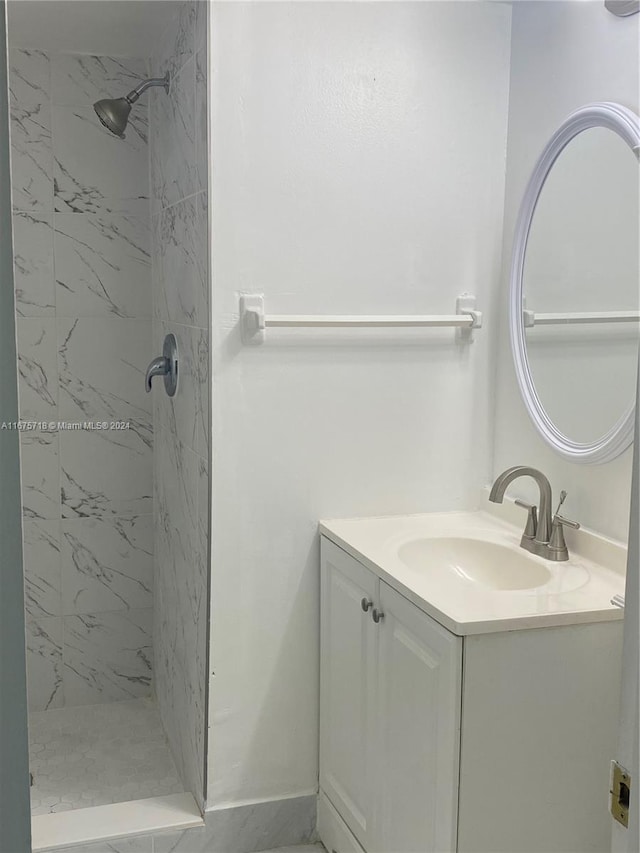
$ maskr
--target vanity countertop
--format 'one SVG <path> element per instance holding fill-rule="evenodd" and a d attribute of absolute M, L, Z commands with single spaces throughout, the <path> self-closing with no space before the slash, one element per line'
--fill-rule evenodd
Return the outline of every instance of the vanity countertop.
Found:
<path fill-rule="evenodd" d="M 320 522 L 320 532 L 450 631 L 458 636 L 623 619 L 623 612 L 609 602 L 615 594 L 624 595 L 626 554 L 624 546 L 588 531 L 573 531 L 567 538 L 571 557 L 565 562 L 552 562 L 528 553 L 519 547 L 522 530 L 504 519 L 513 516 L 513 509 L 506 503 L 496 511 L 451 512 L 398 516 L 327 520 Z M 501 584 L 509 585 L 511 566 L 516 571 L 532 572 L 534 588 L 501 589 Z M 465 554 L 482 555 L 480 573 L 466 572 Z M 501 565 L 494 581 L 493 553 Z"/>

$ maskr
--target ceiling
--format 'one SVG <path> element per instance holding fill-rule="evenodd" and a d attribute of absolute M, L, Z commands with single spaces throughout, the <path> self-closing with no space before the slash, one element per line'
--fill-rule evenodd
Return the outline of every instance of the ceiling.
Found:
<path fill-rule="evenodd" d="M 115 56 L 148 56 L 152 54 L 159 38 L 166 27 L 178 4 L 169 0 L 9 0 L 7 4 L 8 12 L 9 46 L 60 52 L 68 51 Z"/>

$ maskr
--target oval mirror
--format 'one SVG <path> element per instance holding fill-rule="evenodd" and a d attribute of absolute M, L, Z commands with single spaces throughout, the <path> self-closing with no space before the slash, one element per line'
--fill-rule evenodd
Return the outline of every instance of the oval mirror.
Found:
<path fill-rule="evenodd" d="M 554 134 L 537 161 L 522 202 L 516 226 L 510 278 L 510 328 L 513 357 L 520 389 L 529 414 L 544 440 L 564 457 L 582 463 L 606 462 L 618 455 L 632 442 L 640 323 L 639 181 L 640 121 L 635 113 L 618 104 L 603 103 L 589 105 L 572 114 Z"/>

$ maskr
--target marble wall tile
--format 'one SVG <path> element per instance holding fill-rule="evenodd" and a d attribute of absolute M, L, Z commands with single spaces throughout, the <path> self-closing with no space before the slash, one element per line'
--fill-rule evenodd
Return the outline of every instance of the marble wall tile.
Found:
<path fill-rule="evenodd" d="M 199 479 L 198 456 L 187 448 L 172 434 L 162 433 L 157 439 L 155 496 L 157 504 L 156 511 L 168 524 L 169 540 L 172 548 L 171 561 L 174 567 L 193 572 L 193 556 L 197 531 L 197 502 Z M 189 576 L 180 574 L 178 577 L 186 582 Z"/>
<path fill-rule="evenodd" d="M 131 696 L 149 688 L 149 618 L 152 596 L 152 446 L 151 401 L 144 391 L 143 377 L 151 352 L 151 281 L 148 173 L 148 102 L 142 102 L 132 114 L 126 140 L 117 139 L 103 128 L 92 110 L 94 100 L 126 93 L 147 75 L 148 61 L 66 54 L 52 56 L 37 51 L 11 50 L 10 75 L 12 164 L 21 418 L 48 421 L 130 421 L 129 431 L 36 431 L 21 434 L 25 572 L 28 614 L 31 620 L 29 685 L 33 708 Z M 110 631 L 121 636 L 106 646 L 105 656 L 94 674 L 90 667 L 96 651 L 91 642 Z M 62 661 L 68 654 L 80 676 L 68 672 L 69 694 L 62 689 Z M 76 620 L 63 629 L 62 613 L 70 619 L 94 620 L 83 632 Z M 128 627 L 114 626 L 118 610 Z M 84 670 L 80 663 L 83 648 L 88 651 Z M 60 377 L 65 389 L 60 409 Z"/>
<path fill-rule="evenodd" d="M 170 468 L 167 462 L 168 443 L 172 440 L 171 434 L 165 430 L 159 429 L 154 423 L 153 474 L 154 545 L 154 565 L 155 569 L 154 584 L 154 600 L 159 593 L 158 578 L 162 579 L 165 587 L 172 581 L 176 581 L 175 574 L 172 569 L 171 548 L 171 527 L 169 514 L 170 508 L 164 494 L 170 486 L 159 478 L 166 476 Z"/>
<path fill-rule="evenodd" d="M 9 52 L 9 91 L 11 107 L 19 106 L 26 107 L 50 102 L 50 81 L 51 77 L 50 58 L 49 54 L 43 51 L 12 48 Z"/>
<path fill-rule="evenodd" d="M 208 197 L 207 191 L 198 193 L 195 197 L 196 213 L 197 244 L 201 247 L 201 253 L 198 258 L 199 264 L 198 280 L 201 290 L 196 303 L 196 320 L 195 325 L 201 328 L 208 329 L 210 325 L 209 247 Z"/>
<path fill-rule="evenodd" d="M 205 46 L 196 53 L 195 78 L 195 143 L 196 165 L 196 189 L 206 191 L 208 187 L 208 105 L 207 82 L 207 52 Z M 205 6 L 205 3 L 198 3 L 197 6 Z"/>
<path fill-rule="evenodd" d="M 10 74 L 9 79 L 11 122 L 10 128 L 12 152 L 12 198 L 14 209 L 50 211 L 52 207 L 53 192 L 52 173 L 50 89 L 50 63 L 48 54 L 38 51 L 12 49 L 9 53 Z"/>
<path fill-rule="evenodd" d="M 52 318 L 17 318 L 17 335 L 19 382 L 19 412 L 22 420 L 57 420 L 58 391 L 56 321 Z"/>
<path fill-rule="evenodd" d="M 180 360 L 180 378 L 177 395 L 169 400 L 160 387 L 154 389 L 155 579 L 154 671 L 155 689 L 168 738 L 186 784 L 202 806 L 204 799 L 204 769 L 206 746 L 205 707 L 207 685 L 208 525 L 208 432 L 209 336 L 207 193 L 199 191 L 207 188 L 206 109 L 206 4 L 191 1 L 180 4 L 152 62 L 153 74 L 162 74 L 167 66 L 178 71 L 168 100 L 155 91 L 150 103 L 150 150 L 153 222 L 153 348 L 158 349 L 169 330 L 177 336 Z M 206 850 L 209 836 L 197 833 L 186 840 L 179 836 L 180 849 Z"/>
<path fill-rule="evenodd" d="M 147 63 L 144 59 L 134 58 L 118 58 L 70 53 L 53 55 L 51 61 L 51 98 L 53 103 L 59 105 L 91 105 L 99 99 L 124 96 L 147 77 Z M 143 101 L 136 109 L 145 106 Z"/>
<path fill-rule="evenodd" d="M 54 432 L 34 431 L 21 433 L 21 474 L 23 518 L 42 519 L 60 519 L 59 436 Z"/>
<path fill-rule="evenodd" d="M 314 841 L 316 837 L 315 832 L 317 801 L 316 796 L 307 796 L 263 803 L 211 812 L 207 815 L 207 828 L 211 827 L 214 840 L 214 848 L 231 853 L 243 853 Z"/>
<path fill-rule="evenodd" d="M 196 34 L 197 7 L 199 3 L 195 0 L 181 0 L 173 3 L 174 9 L 172 17 L 159 41 L 158 49 L 152 59 L 151 69 L 153 76 L 163 76 L 167 70 L 173 75 L 177 74 L 194 54 Z"/>
<path fill-rule="evenodd" d="M 10 119 L 12 191 L 12 204 L 14 209 L 26 211 L 51 211 L 53 206 L 52 142 L 51 125 L 51 111 L 48 102 L 29 105 L 19 104 L 11 108 Z"/>
<path fill-rule="evenodd" d="M 131 209 L 131 203 L 148 199 L 147 135 L 148 131 L 148 118 L 144 110 L 131 112 L 125 140 L 118 138 L 105 129 L 98 120 L 92 107 L 59 106 L 53 112 L 55 204 L 55 210 L 61 212 L 99 212 Z"/>
<path fill-rule="evenodd" d="M 197 233 L 196 242 L 201 249 L 201 253 L 198 258 L 199 273 L 198 280 L 202 289 L 196 305 L 196 326 L 207 329 L 210 327 L 210 306 L 209 261 L 209 219 L 208 192 L 204 191 L 197 194 L 195 198 L 196 210 L 196 229 Z"/>
<path fill-rule="evenodd" d="M 57 315 L 61 317 L 104 317 L 108 316 L 142 318 L 151 314 L 151 273 L 150 236 L 147 218 L 128 215 L 124 211 L 117 214 L 54 214 Z"/>
<path fill-rule="evenodd" d="M 190 829 L 179 832 L 154 835 L 154 853 L 254 853 L 280 847 L 313 843 L 317 838 L 315 829 L 317 802 L 317 797 L 312 795 L 205 812 L 205 828 Z"/>
<path fill-rule="evenodd" d="M 60 707 L 64 704 L 62 652 L 63 640 L 63 630 L 62 617 L 49 617 L 45 618 L 27 618 L 26 632 L 28 696 L 29 708 L 34 711 Z"/>
<path fill-rule="evenodd" d="M 176 660 L 183 673 L 183 690 L 176 694 L 175 719 L 188 721 L 180 733 L 181 743 L 181 766 L 183 777 L 189 790 L 193 792 L 200 807 L 204 808 L 204 770 L 206 758 L 205 752 L 206 686 L 207 586 L 201 582 L 198 559 L 189 578 L 189 584 L 185 584 L 186 594 L 178 597 L 182 611 L 190 614 L 179 634 Z"/>
<path fill-rule="evenodd" d="M 53 232 L 50 212 L 23 212 L 15 211 L 13 217 L 14 255 L 14 282 L 16 298 L 16 315 L 26 317 L 55 316 L 55 294 L 53 252 Z"/>
<path fill-rule="evenodd" d="M 94 613 L 104 611 L 151 608 L 153 603 L 153 517 L 149 515 L 128 519 L 84 519 L 64 520 L 61 524 L 61 544 L 63 611 L 65 615 Z"/>
<path fill-rule="evenodd" d="M 168 97 L 162 90 L 151 90 L 150 111 L 154 127 L 150 145 L 151 185 L 153 201 L 152 210 L 157 211 L 193 194 L 196 188 L 195 127 L 195 58 L 191 57 L 173 79 Z"/>
<path fill-rule="evenodd" d="M 208 546 L 210 533 L 210 496 L 209 463 L 206 458 L 198 457 L 198 505 L 197 528 L 197 553 L 196 558 L 199 564 L 198 570 L 201 576 L 203 584 L 207 586 L 209 579 L 209 550 Z"/>
<path fill-rule="evenodd" d="M 173 752 L 185 783 L 198 799 L 202 800 L 204 760 L 206 673 L 207 589 L 206 564 L 198 558 L 199 534 L 198 500 L 201 474 L 199 458 L 172 435 L 160 430 L 156 439 L 158 446 L 155 458 L 156 468 L 156 571 L 154 591 L 155 612 L 154 639 L 154 670 L 161 714 Z"/>
<path fill-rule="evenodd" d="M 161 833 L 154 835 L 154 853 L 209 853 L 213 851 L 211 834 L 207 830 L 205 826 L 181 831 Z"/>
<path fill-rule="evenodd" d="M 207 716 L 206 699 L 208 687 L 207 650 L 208 624 L 208 587 L 206 582 L 200 583 L 200 571 L 203 564 L 196 556 L 196 569 L 192 594 L 197 604 L 194 614 L 194 622 L 189 624 L 185 654 L 186 664 L 185 719 L 191 720 L 187 733 L 187 742 L 183 764 L 185 774 L 200 808 L 204 809 L 205 771 L 207 756 L 206 740 Z"/>
<path fill-rule="evenodd" d="M 205 192 L 181 201 L 163 211 L 154 217 L 154 247 L 153 262 L 154 314 L 157 318 L 191 326 L 208 327 L 207 223 L 207 204 Z"/>
<path fill-rule="evenodd" d="M 176 679 L 177 667 L 188 664 L 183 655 L 176 655 L 173 660 L 176 666 L 169 669 L 168 674 L 173 680 L 173 688 L 170 694 L 171 702 L 164 704 L 163 724 L 181 777 L 187 790 L 192 792 L 200 808 L 204 807 L 203 796 L 203 770 L 206 757 L 203 751 L 204 747 L 203 730 L 198 720 L 205 714 L 200 692 L 190 692 L 191 685 L 188 678 Z"/>
<path fill-rule="evenodd" d="M 82 431 L 62 431 L 60 437 L 61 510 L 64 519 L 89 517 L 108 518 L 130 518 L 152 513 L 152 450 L 143 436 L 139 436 L 133 429 L 114 432 Z"/>
<path fill-rule="evenodd" d="M 146 369 L 154 354 L 151 348 L 151 323 L 147 320 L 108 318 L 63 319 L 57 320 L 58 340 L 58 359 L 60 375 L 60 414 L 62 419 L 76 420 L 93 419 L 130 421 L 137 431 L 151 444 L 151 399 L 145 390 L 144 379 Z"/>
<path fill-rule="evenodd" d="M 198 403 L 196 429 L 196 440 L 194 449 L 203 457 L 208 457 L 210 436 L 210 392 L 211 381 L 209 365 L 210 341 L 210 335 L 208 330 L 199 329 L 194 336 L 194 368 L 198 384 Z"/>
<path fill-rule="evenodd" d="M 64 617 L 64 687 L 65 699 L 68 704 L 95 704 L 107 701 L 144 697 L 150 695 L 152 666 L 152 609 L 131 609 L 124 612 L 112 612 Z"/>
<path fill-rule="evenodd" d="M 162 459 L 156 467 L 161 477 L 156 483 L 156 510 L 157 540 L 165 545 L 163 552 L 156 548 L 157 568 L 154 587 L 156 606 L 156 659 L 166 676 L 167 693 L 179 690 L 175 677 L 184 684 L 186 675 L 182 667 L 188 654 L 195 654 L 195 644 L 189 630 L 200 610 L 198 572 L 196 557 L 198 474 L 198 461 L 196 456 L 178 443 L 174 437 L 161 433 L 157 437 L 159 447 L 157 457 L 162 453 Z M 170 728 L 175 731 L 177 723 L 174 719 Z"/>
<path fill-rule="evenodd" d="M 23 559 L 25 582 L 25 606 L 27 615 L 35 619 L 42 617 L 60 616 L 62 612 L 61 591 L 60 521 L 54 520 L 27 519 L 23 520 Z"/>
<path fill-rule="evenodd" d="M 174 413 L 176 433 L 183 442 L 201 456 L 206 456 L 208 451 L 209 389 L 209 335 L 207 331 L 199 328 L 192 328 L 184 331 L 187 346 L 185 348 L 185 371 L 184 396 L 185 404 L 182 408 L 174 402 Z"/>
<path fill-rule="evenodd" d="M 208 0 L 195 0 L 195 44 L 194 48 L 196 52 L 204 49 L 206 52 L 207 46 L 207 37 L 209 20 L 208 16 L 209 10 L 209 4 Z"/>
<path fill-rule="evenodd" d="M 173 399 L 167 396 L 160 385 L 153 389 L 154 422 L 155 428 L 164 429 L 175 435 L 182 443 L 202 456 L 206 456 L 208 451 L 209 389 L 209 334 L 207 330 L 170 323 L 154 323 L 154 341 L 156 348 L 161 347 L 165 335 L 170 332 L 175 335 L 179 351 L 180 377 L 177 391 Z"/>

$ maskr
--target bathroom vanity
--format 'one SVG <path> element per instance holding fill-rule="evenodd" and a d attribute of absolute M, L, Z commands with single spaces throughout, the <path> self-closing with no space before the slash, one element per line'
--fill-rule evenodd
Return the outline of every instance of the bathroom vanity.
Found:
<path fill-rule="evenodd" d="M 615 754 L 620 686 L 622 615 L 609 601 L 624 589 L 624 548 L 587 532 L 572 535 L 569 561 L 555 564 L 521 550 L 519 529 L 488 512 L 456 513 L 334 521 L 321 523 L 321 703 L 319 833 L 329 853 L 527 853 L 534 851 L 600 853 L 610 847 L 609 761 Z"/>

